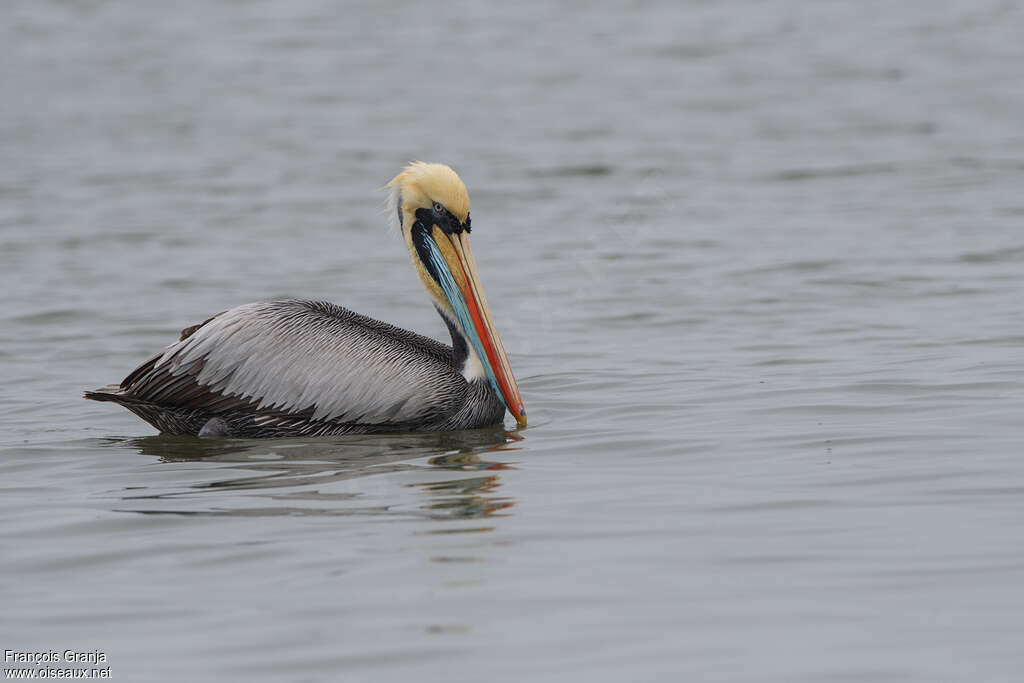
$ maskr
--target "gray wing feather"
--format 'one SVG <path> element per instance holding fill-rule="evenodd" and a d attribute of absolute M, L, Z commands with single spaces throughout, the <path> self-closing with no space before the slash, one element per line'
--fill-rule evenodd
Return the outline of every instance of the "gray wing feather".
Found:
<path fill-rule="evenodd" d="M 310 420 L 370 424 L 415 422 L 438 418 L 455 410 L 465 400 L 466 382 L 451 364 L 451 347 L 324 302 L 290 300 L 246 304 L 214 317 L 128 378 L 122 387 L 132 393 L 187 407 L 212 409 L 246 408 L 279 416 L 300 414 Z"/>

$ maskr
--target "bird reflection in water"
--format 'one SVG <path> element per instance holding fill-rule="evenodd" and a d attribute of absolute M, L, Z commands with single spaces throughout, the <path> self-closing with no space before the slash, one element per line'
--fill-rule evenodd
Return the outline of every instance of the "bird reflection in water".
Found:
<path fill-rule="evenodd" d="M 196 484 L 195 470 L 190 469 L 190 482 L 169 490 L 153 491 L 151 486 L 125 489 L 119 510 L 148 514 L 263 516 L 304 515 L 401 515 L 443 520 L 473 519 L 491 515 L 516 504 L 511 497 L 495 495 L 502 483 L 498 472 L 512 467 L 498 459 L 503 451 L 517 450 L 516 443 L 524 438 L 519 433 L 498 428 L 457 432 L 339 437 L 331 439 L 238 440 L 159 436 L 137 438 L 118 442 L 167 464 L 198 463 L 202 474 L 217 473 L 217 478 Z M 330 490 L 343 481 L 401 472 L 415 473 L 420 480 L 398 486 L 368 486 L 359 492 Z M 402 490 L 416 489 L 430 500 L 409 504 Z M 437 479 L 438 473 L 475 473 L 479 476 Z M 274 501 L 269 505 L 236 505 L 241 499 L 251 503 L 253 498 Z M 387 488 L 389 501 L 376 504 Z M 219 476 L 227 470 L 232 476 Z"/>
<path fill-rule="evenodd" d="M 489 516 L 500 510 L 514 506 L 514 502 L 511 498 L 497 497 L 492 495 L 501 484 L 499 475 L 414 484 L 436 499 L 424 508 L 432 512 L 431 517 L 458 519 L 465 519 Z"/>

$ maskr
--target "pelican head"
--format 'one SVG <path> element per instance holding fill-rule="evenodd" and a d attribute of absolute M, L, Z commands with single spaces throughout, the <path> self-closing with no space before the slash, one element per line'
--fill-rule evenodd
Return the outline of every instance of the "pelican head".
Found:
<path fill-rule="evenodd" d="M 477 272 L 469 241 L 471 227 L 469 198 L 464 183 L 451 168 L 442 164 L 413 162 L 386 185 L 390 190 L 389 211 L 402 233 L 414 265 L 437 309 L 465 338 L 469 356 L 462 373 L 469 379 L 483 374 L 521 427 L 526 424 L 526 415 L 522 400 L 506 354 L 499 339 Z"/>

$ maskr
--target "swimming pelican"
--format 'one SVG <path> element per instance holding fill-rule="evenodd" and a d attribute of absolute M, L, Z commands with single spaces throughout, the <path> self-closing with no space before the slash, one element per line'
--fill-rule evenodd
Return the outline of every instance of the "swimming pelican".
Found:
<path fill-rule="evenodd" d="M 446 165 L 418 162 L 408 165 L 389 184 L 389 212 L 403 236 L 414 266 L 451 335 L 451 346 L 358 314 L 326 301 L 284 300 L 244 304 L 183 330 L 179 340 L 134 370 L 120 383 L 84 393 L 87 399 L 119 403 L 164 433 L 181 435 L 267 437 L 471 429 L 502 422 L 506 407 L 521 427 L 527 420 L 519 390 L 496 330 L 478 276 L 468 237 L 471 230 L 469 195 L 459 176 Z"/>

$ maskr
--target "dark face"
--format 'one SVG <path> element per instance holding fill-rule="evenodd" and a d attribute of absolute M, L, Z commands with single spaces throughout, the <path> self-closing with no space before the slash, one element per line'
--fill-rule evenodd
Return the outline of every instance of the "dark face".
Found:
<path fill-rule="evenodd" d="M 423 224 L 428 231 L 436 224 L 445 234 L 457 234 L 462 232 L 471 233 L 471 219 L 468 213 L 464 223 L 460 223 L 456 217 L 446 210 L 444 206 L 435 201 L 430 209 L 424 208 L 417 209 L 415 213 L 417 220 Z"/>

